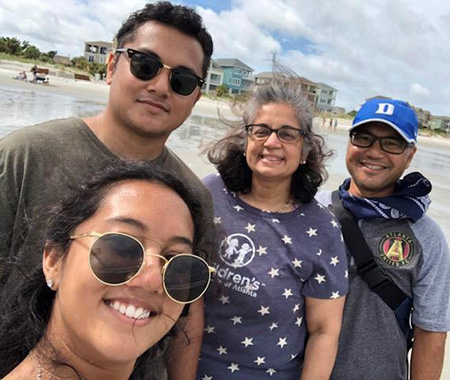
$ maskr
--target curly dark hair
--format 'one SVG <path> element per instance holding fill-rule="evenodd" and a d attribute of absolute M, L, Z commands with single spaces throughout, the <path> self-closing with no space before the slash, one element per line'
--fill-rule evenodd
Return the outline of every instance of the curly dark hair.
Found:
<path fill-rule="evenodd" d="M 65 255 L 71 243 L 70 238 L 77 226 L 95 214 L 105 198 L 116 185 L 127 180 L 140 180 L 161 185 L 173 190 L 180 196 L 189 208 L 194 224 L 194 233 L 193 252 L 206 260 L 210 257 L 210 248 L 201 236 L 205 228 L 204 209 L 193 194 L 175 177 L 150 163 L 113 160 L 96 172 L 93 177 L 78 186 L 68 198 L 49 211 L 45 244 L 55 249 L 61 256 Z M 30 275 L 24 275 L 15 288 L 10 294 L 2 294 L 0 301 L 0 378 L 4 377 L 21 362 L 45 335 L 50 318 L 56 293 L 47 287 L 41 264 L 39 264 Z M 163 354 L 167 343 L 165 338 L 148 350 L 138 359 L 131 379 L 161 379 L 160 374 L 165 368 Z M 70 366 L 51 347 L 44 354 L 56 365 Z M 36 252 L 22 252 L 30 255 Z"/>
<path fill-rule="evenodd" d="M 206 151 L 209 161 L 214 164 L 221 175 L 228 190 L 236 192 L 247 193 L 251 190 L 252 172 L 248 165 L 244 153 L 248 136 L 243 127 L 252 123 L 263 105 L 270 103 L 282 103 L 291 106 L 295 112 L 302 128 L 305 133 L 303 148 L 305 163 L 299 166 L 292 176 L 291 194 L 297 201 L 305 203 L 312 200 L 321 184 L 329 177 L 323 161 L 333 154 L 325 149 L 325 143 L 323 137 L 314 133 L 312 126 L 313 106 L 306 97 L 300 85 L 295 79 L 275 78 L 267 83 L 257 85 L 241 99 L 232 103 L 232 109 L 239 118 L 237 123 L 225 121 L 228 125 L 232 125 L 233 129 L 229 134 L 215 143 Z"/>
<path fill-rule="evenodd" d="M 172 27 L 189 36 L 196 38 L 202 47 L 204 54 L 204 58 L 202 68 L 202 74 L 205 78 L 207 73 L 213 51 L 213 42 L 211 36 L 203 25 L 201 16 L 197 14 L 194 10 L 188 7 L 179 5 L 174 5 L 166 1 L 150 4 L 146 4 L 144 8 L 133 13 L 124 21 L 115 38 L 116 40 L 117 48 L 122 48 L 127 43 L 133 41 L 136 36 L 138 28 L 149 21 L 153 21 L 168 26 Z"/>

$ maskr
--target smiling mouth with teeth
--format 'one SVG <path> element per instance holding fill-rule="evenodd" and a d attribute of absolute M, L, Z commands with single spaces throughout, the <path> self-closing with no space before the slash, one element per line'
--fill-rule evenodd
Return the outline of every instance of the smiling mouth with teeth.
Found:
<path fill-rule="evenodd" d="M 155 312 L 151 312 L 143 308 L 128 304 L 125 304 L 118 301 L 105 301 L 105 304 L 109 307 L 117 311 L 121 314 L 126 316 L 126 317 L 135 319 L 140 320 L 149 318 L 155 316 L 156 314 Z"/>

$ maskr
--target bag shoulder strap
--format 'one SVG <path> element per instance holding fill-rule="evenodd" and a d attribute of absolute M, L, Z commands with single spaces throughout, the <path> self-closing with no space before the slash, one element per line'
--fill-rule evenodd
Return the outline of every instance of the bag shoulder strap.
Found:
<path fill-rule="evenodd" d="M 375 260 L 371 251 L 365 240 L 363 235 L 353 214 L 343 207 L 342 202 L 337 191 L 333 191 L 332 198 L 333 211 L 340 223 L 345 243 L 348 250 L 354 259 L 358 273 L 363 280 L 368 284 L 369 288 L 377 294 L 394 312 L 403 302 L 408 297 L 387 275 Z"/>

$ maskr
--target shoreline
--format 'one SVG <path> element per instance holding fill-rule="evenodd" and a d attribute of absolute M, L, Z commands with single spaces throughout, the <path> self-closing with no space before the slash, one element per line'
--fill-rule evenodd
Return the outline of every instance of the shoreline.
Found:
<path fill-rule="evenodd" d="M 55 75 L 49 75 L 50 82 L 48 85 L 40 83 L 36 84 L 19 80 L 13 79 L 20 71 L 25 70 L 31 79 L 30 64 L 17 61 L 0 60 L 0 85 L 13 88 L 39 92 L 43 92 L 95 101 L 106 104 L 108 100 L 109 91 L 109 87 L 104 81 L 98 80 L 87 81 L 83 80 L 77 80 Z M 219 112 L 225 116 L 230 117 L 234 117 L 229 109 L 227 100 L 217 99 L 217 100 L 202 96 L 193 109 L 192 114 L 197 114 L 202 116 L 217 117 Z M 314 124 L 318 132 L 323 134 L 332 133 L 343 133 L 347 132 L 351 125 L 351 120 L 338 118 L 338 123 L 335 130 L 331 131 L 326 127 L 322 127 L 321 121 L 323 117 L 314 117 Z M 450 146 L 450 138 L 435 136 L 427 136 L 419 135 L 418 140 L 419 144 L 431 145 Z"/>

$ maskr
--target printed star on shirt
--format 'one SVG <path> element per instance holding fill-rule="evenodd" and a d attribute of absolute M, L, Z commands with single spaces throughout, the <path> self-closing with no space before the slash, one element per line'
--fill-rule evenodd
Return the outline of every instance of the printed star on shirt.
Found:
<path fill-rule="evenodd" d="M 270 314 L 270 310 L 269 312 L 270 307 L 267 307 L 261 306 L 260 310 L 256 311 L 262 315 L 260 316 L 264 316 L 266 314 Z"/>
<path fill-rule="evenodd" d="M 318 202 L 317 205 L 319 208 L 323 209 L 325 206 Z"/>
<path fill-rule="evenodd" d="M 274 269 L 276 268 L 271 267 L 271 270 L 268 272 L 267 273 L 271 276 L 272 280 L 275 276 L 279 276 L 279 269 Z"/>
<path fill-rule="evenodd" d="M 310 236 L 308 237 L 317 236 L 317 229 L 313 229 L 310 227 L 311 228 L 307 231 L 305 232 Z"/>
<path fill-rule="evenodd" d="M 332 224 L 333 228 L 338 228 L 338 224 L 333 218 L 330 223 Z"/>
<path fill-rule="evenodd" d="M 343 277 L 348 278 L 348 270 L 345 271 L 345 276 Z"/>
<path fill-rule="evenodd" d="M 241 344 L 242 344 L 246 347 L 248 347 L 250 345 L 254 345 L 252 341 L 254 339 L 252 338 L 245 337 L 244 341 L 241 342 Z"/>
<path fill-rule="evenodd" d="M 284 292 L 282 295 L 286 297 L 287 300 L 290 296 L 293 296 L 291 289 L 286 289 L 285 287 Z"/>
<path fill-rule="evenodd" d="M 254 362 L 259 366 L 259 365 L 264 364 L 265 364 L 265 357 L 260 357 L 258 356 Z"/>
<path fill-rule="evenodd" d="M 286 336 L 285 338 L 281 338 L 280 336 L 279 341 L 277 344 L 278 345 L 282 348 L 286 345 L 287 345 L 287 340 Z"/>
<path fill-rule="evenodd" d="M 228 190 L 225 188 L 221 189 L 227 194 L 228 194 Z"/>
<path fill-rule="evenodd" d="M 292 244 L 291 238 L 289 236 L 285 235 L 284 236 L 282 239 L 285 244 Z"/>
<path fill-rule="evenodd" d="M 257 225 L 248 223 L 247 227 L 243 228 L 247 230 L 247 233 L 254 232 L 255 232 L 255 226 Z"/>
<path fill-rule="evenodd" d="M 318 281 L 319 284 L 321 284 L 321 282 L 326 282 L 326 280 L 325 276 L 323 276 L 319 274 L 318 273 L 314 279 Z"/>
<path fill-rule="evenodd" d="M 233 207 L 237 212 L 239 212 L 243 210 L 244 210 L 241 206 L 237 205 Z"/>
<path fill-rule="evenodd" d="M 273 218 L 272 221 L 274 223 L 280 223 L 279 219 Z"/>
<path fill-rule="evenodd" d="M 295 323 L 299 328 L 301 326 L 303 317 L 297 317 L 297 319 Z"/>
<path fill-rule="evenodd" d="M 267 254 L 267 247 L 263 247 L 260 245 L 257 251 L 260 256 L 264 254 Z"/>
<path fill-rule="evenodd" d="M 302 266 L 302 264 L 303 260 L 294 259 L 292 262 L 295 268 L 298 268 L 296 267 L 301 268 Z"/>
<path fill-rule="evenodd" d="M 214 217 L 214 224 L 221 224 L 221 217 Z"/>
<path fill-rule="evenodd" d="M 224 296 L 224 295 L 220 297 L 219 300 L 221 302 L 223 303 L 221 304 L 227 304 L 231 303 L 229 302 L 229 298 L 228 296 Z"/>
<path fill-rule="evenodd" d="M 201 380 L 212 380 L 213 379 L 212 376 L 207 376 L 205 373 L 204 377 L 201 378 Z"/>
<path fill-rule="evenodd" d="M 243 322 L 241 321 L 242 317 L 240 316 L 233 316 L 235 317 L 229 319 L 232 321 L 233 321 L 233 325 L 235 325 L 239 323 L 240 324 Z"/>
<path fill-rule="evenodd" d="M 340 297 L 339 292 L 339 291 L 335 292 L 332 292 L 332 294 L 330 298 L 332 299 L 336 299 Z"/>
<path fill-rule="evenodd" d="M 316 253 L 317 256 L 321 256 L 322 252 L 322 249 L 318 249 L 320 250 Z"/>
<path fill-rule="evenodd" d="M 300 304 L 295 304 L 293 309 L 293 313 L 294 313 L 300 309 Z"/>
<path fill-rule="evenodd" d="M 208 334 L 213 333 L 215 333 L 215 327 L 209 325 L 207 326 L 206 327 L 204 331 Z"/>
<path fill-rule="evenodd" d="M 330 265 L 336 266 L 340 261 L 338 260 L 338 256 L 334 256 L 336 257 L 332 257 L 331 260 Z"/>
<path fill-rule="evenodd" d="M 295 359 L 298 355 L 299 354 L 291 354 L 291 360 Z"/>
<path fill-rule="evenodd" d="M 230 363 L 232 364 L 228 367 L 227 367 L 233 374 L 235 371 L 239 371 L 239 365 L 234 363 Z"/>
<path fill-rule="evenodd" d="M 271 331 L 276 328 L 278 328 L 278 323 L 272 323 L 272 324 L 269 328 Z"/>
<path fill-rule="evenodd" d="M 227 352 L 227 348 L 225 348 L 221 346 L 220 346 L 216 349 L 219 353 L 219 355 L 225 354 L 226 356 Z"/>
<path fill-rule="evenodd" d="M 269 374 L 271 377 L 274 373 L 278 373 L 277 372 L 275 369 L 271 368 L 270 368 L 266 370 L 266 373 L 270 373 Z"/>

